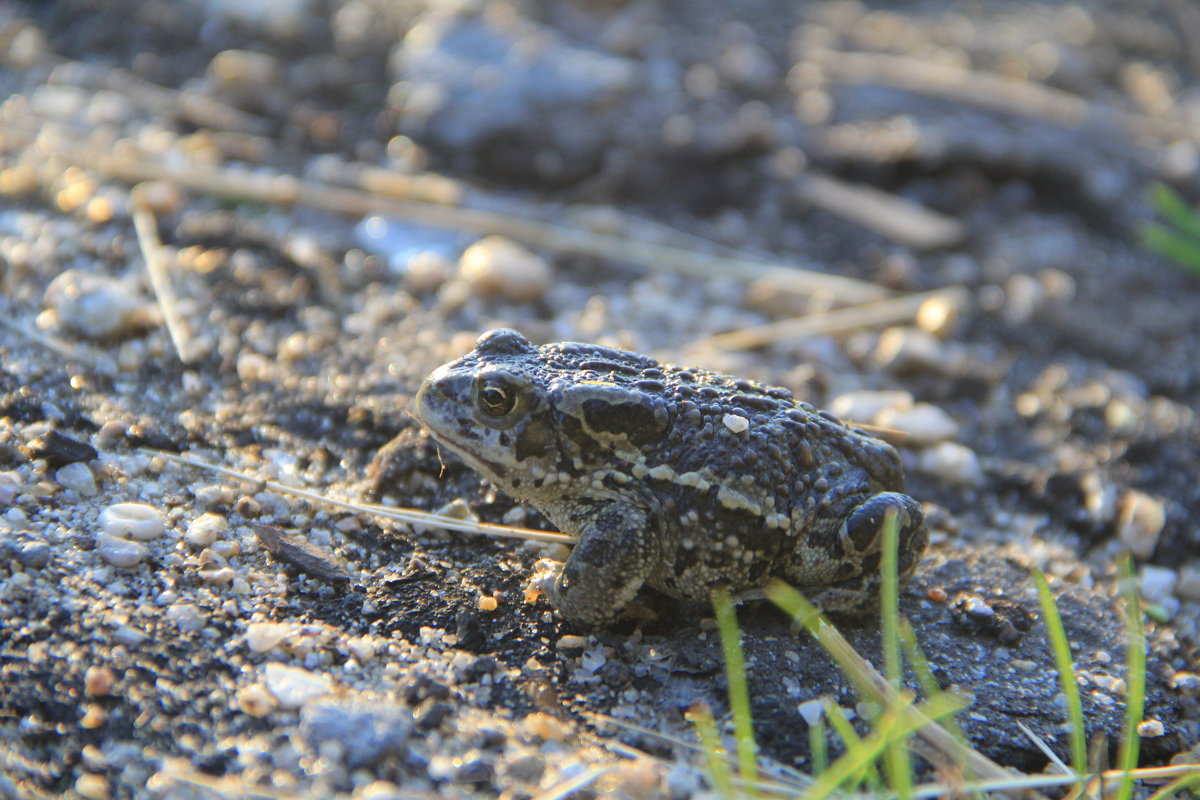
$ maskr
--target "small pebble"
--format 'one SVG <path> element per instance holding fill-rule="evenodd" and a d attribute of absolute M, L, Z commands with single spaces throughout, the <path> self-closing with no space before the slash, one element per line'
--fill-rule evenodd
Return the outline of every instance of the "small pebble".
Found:
<path fill-rule="evenodd" d="M 1117 537 L 1135 557 L 1143 559 L 1149 558 L 1153 555 L 1165 524 L 1166 517 L 1163 499 L 1153 497 L 1132 488 L 1121 499 L 1118 504 Z"/>
<path fill-rule="evenodd" d="M 485 296 L 497 296 L 515 301 L 532 301 L 541 297 L 550 286 L 552 279 L 550 267 L 545 260 L 514 241 L 498 235 L 490 235 L 480 240 L 465 250 L 459 260 L 459 277 L 468 284 L 479 294 Z"/>
<path fill-rule="evenodd" d="M 39 569 L 47 565 L 51 556 L 51 548 L 44 542 L 29 541 L 24 543 L 16 550 L 15 557 L 20 564 L 28 568 Z"/>
<path fill-rule="evenodd" d="M 838 395 L 830 402 L 829 409 L 833 414 L 843 420 L 864 424 L 871 423 L 879 413 L 886 409 L 905 411 L 911 409 L 915 400 L 909 392 L 897 390 L 883 391 L 859 390 Z"/>
<path fill-rule="evenodd" d="M 114 673 L 109 667 L 102 665 L 93 665 L 85 671 L 85 691 L 88 696 L 96 697 L 109 696 L 116 681 Z"/>
<path fill-rule="evenodd" d="M 76 779 L 74 788 L 79 795 L 87 800 L 108 800 L 110 793 L 109 785 L 107 779 L 102 775 L 90 773 L 83 773 Z"/>
<path fill-rule="evenodd" d="M 942 341 L 932 334 L 918 328 L 904 327 L 894 327 L 884 331 L 880 336 L 875 355 L 876 362 L 894 372 L 900 373 L 915 372 L 929 372 L 946 375 L 959 374 L 966 365 L 965 356 L 961 349 Z"/>
<path fill-rule="evenodd" d="M 1200 602 L 1200 568 L 1189 565 L 1180 567 L 1175 592 L 1180 599 L 1193 602 Z"/>
<path fill-rule="evenodd" d="M 201 570 L 199 574 L 202 581 L 209 585 L 225 585 L 230 583 L 236 578 L 236 573 L 231 567 L 221 567 L 211 569 Z"/>
<path fill-rule="evenodd" d="M 295 627 L 288 623 L 266 622 L 257 622 L 248 624 L 245 636 L 247 645 L 253 653 L 264 653 L 279 645 L 294 633 Z"/>
<path fill-rule="evenodd" d="M 430 292 L 437 289 L 452 277 L 454 269 L 454 263 L 443 254 L 433 251 L 421 251 L 409 259 L 405 276 L 405 285 L 414 292 Z"/>
<path fill-rule="evenodd" d="M 120 538 L 131 538 L 143 541 L 153 540 L 161 536 L 165 530 L 165 522 L 161 511 L 153 506 L 141 503 L 124 502 L 111 505 L 102 510 L 99 516 L 100 527 L 108 535 Z"/>
<path fill-rule="evenodd" d="M 99 456 L 96 450 L 91 444 L 68 436 L 52 428 L 29 442 L 29 451 L 32 458 L 44 459 L 49 467 L 54 469 L 77 462 L 91 461 Z M 19 483 L 19 473 L 14 473 Z"/>
<path fill-rule="evenodd" d="M 278 704 L 274 696 L 260 682 L 239 689 L 237 696 L 238 707 L 245 713 L 256 718 L 261 718 L 276 708 Z"/>
<path fill-rule="evenodd" d="M 574 634 L 566 634 L 559 638 L 557 647 L 561 650 L 582 650 L 587 644 L 587 637 Z"/>
<path fill-rule="evenodd" d="M 100 532 L 95 536 L 95 548 L 100 557 L 108 564 L 118 567 L 127 568 L 135 566 L 143 561 L 149 554 L 148 547 L 138 542 L 116 537 Z"/>
<path fill-rule="evenodd" d="M 540 779 L 545 769 L 545 763 L 542 757 L 536 753 L 523 753 L 508 760 L 505 771 L 508 777 L 520 782 L 531 783 Z"/>
<path fill-rule="evenodd" d="M 149 638 L 147 634 L 139 630 L 128 625 L 121 625 L 113 631 L 113 639 L 118 643 L 131 648 L 139 646 Z"/>
<path fill-rule="evenodd" d="M 1165 727 L 1161 721 L 1156 719 L 1147 719 L 1142 721 L 1138 724 L 1136 729 L 1139 736 L 1145 738 L 1154 738 L 1164 735 L 1165 731 Z"/>
<path fill-rule="evenodd" d="M 11 505 L 22 490 L 23 486 L 23 481 L 19 473 L 15 471 L 0 472 L 0 505 Z"/>
<path fill-rule="evenodd" d="M 376 656 L 377 646 L 373 638 L 369 636 L 363 636 L 361 637 L 353 637 L 347 640 L 347 648 L 355 659 L 360 663 L 365 664 Z"/>
<path fill-rule="evenodd" d="M 823 715 L 824 709 L 823 701 L 819 699 L 814 699 L 799 704 L 797 709 L 801 716 L 810 727 L 814 726 L 819 722 Z"/>
<path fill-rule="evenodd" d="M 957 435 L 959 427 L 957 422 L 939 407 L 926 403 L 918 403 L 906 410 L 888 408 L 883 410 L 875 417 L 874 424 L 882 427 L 895 429 L 908 434 L 903 441 L 908 445 L 917 446 L 930 445 L 938 442 L 952 439 Z"/>
<path fill-rule="evenodd" d="M 357 697 L 349 699 L 323 699 L 305 704 L 301 717 L 301 734 L 310 748 L 317 752 L 325 742 L 336 742 L 340 744 L 346 766 L 352 769 L 370 766 L 386 756 L 404 753 L 406 742 L 413 728 L 413 714 L 406 706 L 380 698 Z"/>
<path fill-rule="evenodd" d="M 167 619 L 176 625 L 181 631 L 194 632 L 201 630 L 205 625 L 207 620 L 200 610 L 195 604 L 187 603 L 178 603 L 169 606 L 166 612 Z"/>
<path fill-rule="evenodd" d="M 276 663 L 268 663 L 264 670 L 264 684 L 282 708 L 289 709 L 299 708 L 309 701 L 329 693 L 332 685 L 326 676 L 315 674 L 303 668 Z"/>
<path fill-rule="evenodd" d="M 1139 584 L 1143 599 L 1149 603 L 1156 604 L 1166 604 L 1174 600 L 1174 595 L 1178 577 L 1174 569 L 1156 566 L 1147 564 L 1142 566 L 1139 572 Z"/>
<path fill-rule="evenodd" d="M 54 311 L 60 325 L 75 331 L 90 339 L 103 339 L 125 335 L 147 323 L 149 314 L 140 294 L 124 282 L 115 278 L 78 269 L 70 269 L 57 276 L 48 286 L 44 298 L 45 305 Z"/>
<path fill-rule="evenodd" d="M 94 475 L 86 463 L 76 462 L 62 467 L 55 473 L 56 481 L 65 488 L 72 490 L 81 497 L 90 497 L 96 495 L 98 491 Z"/>
<path fill-rule="evenodd" d="M 228 528 L 228 522 L 225 516 L 211 512 L 205 512 L 191 521 L 188 525 L 184 537 L 185 541 L 190 545 L 197 548 L 203 548 L 211 546 Z"/>
<path fill-rule="evenodd" d="M 560 742 L 565 740 L 570 734 L 569 729 L 558 719 L 543 712 L 536 712 L 529 715 L 522 721 L 521 726 L 528 735 L 536 737 L 545 741 L 553 741 Z"/>
<path fill-rule="evenodd" d="M 980 486 L 985 479 L 977 456 L 972 449 L 955 442 L 942 441 L 921 452 L 918 461 L 918 468 L 926 474 L 937 477 L 949 483 L 962 486 Z"/>
<path fill-rule="evenodd" d="M 275 58 L 267 54 L 244 50 L 230 49 L 218 53 L 209 64 L 208 74 L 221 89 L 236 89 L 241 90 L 267 88 L 274 88 L 279 79 L 280 65 Z"/>

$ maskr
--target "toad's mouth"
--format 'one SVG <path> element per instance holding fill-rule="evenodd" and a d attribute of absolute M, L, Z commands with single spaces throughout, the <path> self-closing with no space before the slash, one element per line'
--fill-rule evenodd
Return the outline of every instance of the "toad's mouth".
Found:
<path fill-rule="evenodd" d="M 484 458 L 479 454 L 486 450 L 486 443 L 481 440 L 478 427 L 470 416 L 462 414 L 463 402 L 460 391 L 461 378 L 443 373 L 439 368 L 423 382 L 415 398 L 415 415 L 437 443 L 452 451 L 473 468 L 494 482 L 504 485 L 509 469 L 505 464 Z"/>

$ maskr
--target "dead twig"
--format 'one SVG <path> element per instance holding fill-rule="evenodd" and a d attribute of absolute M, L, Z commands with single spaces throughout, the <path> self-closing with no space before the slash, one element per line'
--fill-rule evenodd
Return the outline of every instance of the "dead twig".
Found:
<path fill-rule="evenodd" d="M 856 329 L 900 323 L 912 319 L 926 302 L 937 300 L 958 307 L 967 301 L 967 290 L 960 286 L 952 286 L 932 291 L 902 296 L 784 320 L 716 335 L 697 341 L 689 349 L 693 351 L 713 349 L 730 351 L 752 349 L 785 340 L 798 339 L 811 336 L 844 333 Z"/>
<path fill-rule="evenodd" d="M 189 364 L 194 358 L 191 348 L 191 339 L 187 324 L 179 310 L 178 299 L 170 280 L 168 260 L 157 231 L 157 219 L 135 190 L 131 198 L 131 213 L 138 241 L 152 286 L 171 340 L 182 363 Z"/>
<path fill-rule="evenodd" d="M 328 497 L 313 491 L 285 485 L 277 482 L 260 480 L 223 466 L 211 464 L 184 456 L 150 448 L 140 448 L 141 452 L 158 457 L 170 462 L 217 473 L 282 494 L 300 497 L 315 503 L 341 510 L 394 520 L 412 525 L 499 537 L 555 543 L 574 544 L 575 538 L 566 534 L 459 519 L 408 508 L 348 502 Z"/>
<path fill-rule="evenodd" d="M 567 227 L 493 211 L 397 199 L 284 174 L 173 163 L 142 154 L 128 140 L 104 151 L 62 138 L 55 154 L 81 167 L 130 183 L 152 180 L 168 180 L 190 190 L 264 204 L 287 206 L 301 204 L 353 216 L 380 214 L 422 224 L 486 234 L 501 234 L 529 245 L 568 254 L 589 256 L 671 271 L 701 279 L 728 278 L 744 281 L 768 279 L 781 291 L 826 295 L 841 303 L 859 303 L 886 297 L 887 290 L 873 283 L 830 274 L 784 266 L 744 255 L 724 255 L 683 247 L 631 240 L 612 234 Z"/>
<path fill-rule="evenodd" d="M 861 85 L 866 84 L 887 86 L 999 111 L 1044 119 L 1071 127 L 1082 127 L 1088 124 L 1113 125 L 1136 135 L 1148 135 L 1167 140 L 1186 139 L 1200 143 L 1200 131 L 1180 120 L 1158 118 L 1101 104 L 1072 93 L 1039 84 L 911 57 L 877 53 L 830 51 L 814 55 L 813 60 L 831 82 Z"/>
<path fill-rule="evenodd" d="M 808 171 L 796 179 L 794 192 L 799 199 L 811 205 L 834 214 L 895 241 L 918 250 L 926 250 L 951 246 L 961 241 L 965 233 L 963 223 L 872 186 L 851 183 L 823 174 Z"/>

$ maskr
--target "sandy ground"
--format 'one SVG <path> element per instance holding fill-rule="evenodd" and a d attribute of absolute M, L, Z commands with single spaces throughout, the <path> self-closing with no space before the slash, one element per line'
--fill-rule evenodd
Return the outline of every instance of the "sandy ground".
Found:
<path fill-rule="evenodd" d="M 1135 555 L 1150 647 L 1141 755 L 1145 764 L 1198 761 L 1200 429 L 1200 282 L 1139 245 L 1155 180 L 1198 198 L 1200 15 L 1183 2 L 1130 13 L 1103 4 L 915 3 L 880 11 L 861 3 L 385 3 L 362 0 L 254 4 L 64 1 L 0 6 L 0 258 L 5 302 L 0 350 L 0 797 L 535 796 L 580 782 L 574 796 L 687 797 L 707 791 L 686 714 L 703 703 L 728 722 L 723 658 L 709 611 L 645 592 L 645 614 L 602 632 L 574 630 L 525 591 L 533 563 L 566 547 L 499 541 L 331 510 L 260 482 L 528 527 L 548 525 L 435 447 L 410 414 L 419 380 L 493 326 L 515 327 L 536 341 L 594 340 L 781 385 L 844 416 L 890 429 L 934 529 L 930 552 L 900 602 L 938 682 L 971 702 L 958 719 L 974 747 L 1005 768 L 1041 772 L 1048 762 L 1021 725 L 1065 758 L 1064 712 L 1030 570 L 1047 572 L 1073 645 L 1090 737 L 1117 747 L 1124 713 L 1125 639 L 1117 576 L 1127 552 Z M 828 696 L 864 730 L 867 710 L 821 650 L 765 603 L 739 609 L 758 741 L 765 758 L 805 771 L 815 701 Z M 852 645 L 879 664 L 879 627 L 871 620 L 845 626 Z M 225 465 L 261 483 L 246 483 L 174 463 L 146 448 Z"/>

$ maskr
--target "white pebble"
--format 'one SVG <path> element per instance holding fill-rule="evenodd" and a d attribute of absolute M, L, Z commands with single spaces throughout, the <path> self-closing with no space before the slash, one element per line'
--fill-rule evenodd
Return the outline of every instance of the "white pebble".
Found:
<path fill-rule="evenodd" d="M 208 73 L 220 89 L 230 89 L 251 90 L 264 87 L 273 87 L 279 80 L 280 64 L 275 58 L 267 54 L 244 50 L 230 49 L 218 53 L 209 64 Z"/>
<path fill-rule="evenodd" d="M 149 637 L 146 633 L 128 625 L 121 625 L 113 631 L 113 640 L 128 647 L 135 647 L 146 641 Z"/>
<path fill-rule="evenodd" d="M 516 301 L 531 301 L 540 298 L 551 284 L 552 277 L 550 267 L 544 259 L 514 241 L 498 235 L 490 235 L 473 244 L 464 251 L 459 261 L 459 277 L 473 288 L 478 294 L 499 296 Z"/>
<path fill-rule="evenodd" d="M 181 631 L 197 632 L 205 626 L 206 620 L 198 607 L 190 603 L 178 603 L 168 607 L 166 614 L 167 619 L 174 623 Z"/>
<path fill-rule="evenodd" d="M 211 512 L 207 512 L 192 520 L 188 525 L 184 538 L 189 545 L 199 548 L 210 547 L 228 528 L 228 521 L 224 516 Z"/>
<path fill-rule="evenodd" d="M 884 409 L 875 417 L 875 424 L 881 427 L 890 428 L 904 432 L 909 435 L 903 440 L 905 444 L 916 446 L 930 445 L 942 441 L 952 439 L 957 435 L 959 427 L 957 422 L 939 407 L 926 403 L 917 403 L 907 410 L 895 409 Z"/>
<path fill-rule="evenodd" d="M 976 453 L 970 448 L 955 442 L 943 441 L 923 451 L 919 456 L 918 467 L 922 472 L 950 483 L 962 486 L 980 486 L 983 482 L 984 476 Z"/>
<path fill-rule="evenodd" d="M 1140 722 L 1136 728 L 1138 736 L 1145 738 L 1155 738 L 1164 735 L 1165 731 L 1165 727 L 1161 721 L 1156 719 L 1147 719 Z"/>
<path fill-rule="evenodd" d="M 153 506 L 141 503 L 124 502 L 111 505 L 102 510 L 99 516 L 99 521 L 102 531 L 111 536 L 121 538 L 130 538 L 146 541 L 156 539 L 165 532 L 165 523 L 162 513 Z"/>
<path fill-rule="evenodd" d="M 1157 545 L 1165 524 L 1165 507 L 1162 499 L 1153 497 L 1137 490 L 1130 489 L 1121 499 L 1119 503 L 1117 526 L 1117 534 L 1119 539 L 1135 557 L 1144 559 L 1152 556 Z"/>
<path fill-rule="evenodd" d="M 725 414 L 723 418 L 723 424 L 728 430 L 734 433 L 741 433 L 747 430 L 749 426 L 749 420 L 741 416 L 733 414 Z"/>
<path fill-rule="evenodd" d="M 282 708 L 293 709 L 301 707 L 308 701 L 329 693 L 332 685 L 326 676 L 315 674 L 305 669 L 277 663 L 268 663 L 264 671 L 264 683 L 267 689 L 276 699 Z"/>
<path fill-rule="evenodd" d="M 875 355 L 875 362 L 894 371 L 928 371 L 940 374 L 954 375 L 963 369 L 965 360 L 963 352 L 921 329 L 910 327 L 893 327 L 884 331 L 880 336 Z"/>
<path fill-rule="evenodd" d="M 360 663 L 364 664 L 374 658 L 377 652 L 377 646 L 375 640 L 369 636 L 364 636 L 360 637 L 354 637 L 347 640 L 347 648 L 355 659 Z"/>
<path fill-rule="evenodd" d="M 96 535 L 95 540 L 96 551 L 105 562 L 116 567 L 129 568 L 141 563 L 149 554 L 148 548 L 141 543 L 117 537 L 101 532 Z"/>
<path fill-rule="evenodd" d="M 1145 565 L 1140 569 L 1139 580 L 1142 597 L 1148 602 L 1154 604 L 1164 604 L 1173 599 L 1178 577 L 1177 573 L 1173 569 L 1149 565 Z"/>
<path fill-rule="evenodd" d="M 798 711 L 809 727 L 815 726 L 823 716 L 824 710 L 823 700 L 819 699 L 814 699 L 806 702 L 798 704 Z"/>
<path fill-rule="evenodd" d="M 20 494 L 23 486 L 19 483 L 12 483 L 4 480 L 3 476 L 11 473 L 0 473 L 0 506 L 4 506 L 11 505 Z"/>
<path fill-rule="evenodd" d="M 102 339 L 124 334 L 144 324 L 148 317 L 148 310 L 139 293 L 118 279 L 77 269 L 71 269 L 58 275 L 49 285 L 44 296 L 44 303 L 55 312 L 59 323 L 92 339 Z"/>
<path fill-rule="evenodd" d="M 61 467 L 56 473 L 56 481 L 66 488 L 72 490 L 82 497 L 90 497 L 95 495 L 98 491 L 94 476 L 90 468 L 84 462 L 77 462 Z"/>
<path fill-rule="evenodd" d="M 886 409 L 907 410 L 912 408 L 915 400 L 910 392 L 898 390 L 882 391 L 860 390 L 845 393 L 837 396 L 830 402 L 829 411 L 841 419 L 861 423 L 871 423 L 878 414 Z"/>
<path fill-rule="evenodd" d="M 281 643 L 293 633 L 294 627 L 287 623 L 265 622 L 257 622 L 248 624 L 245 637 L 248 648 L 255 653 L 267 652 Z"/>

